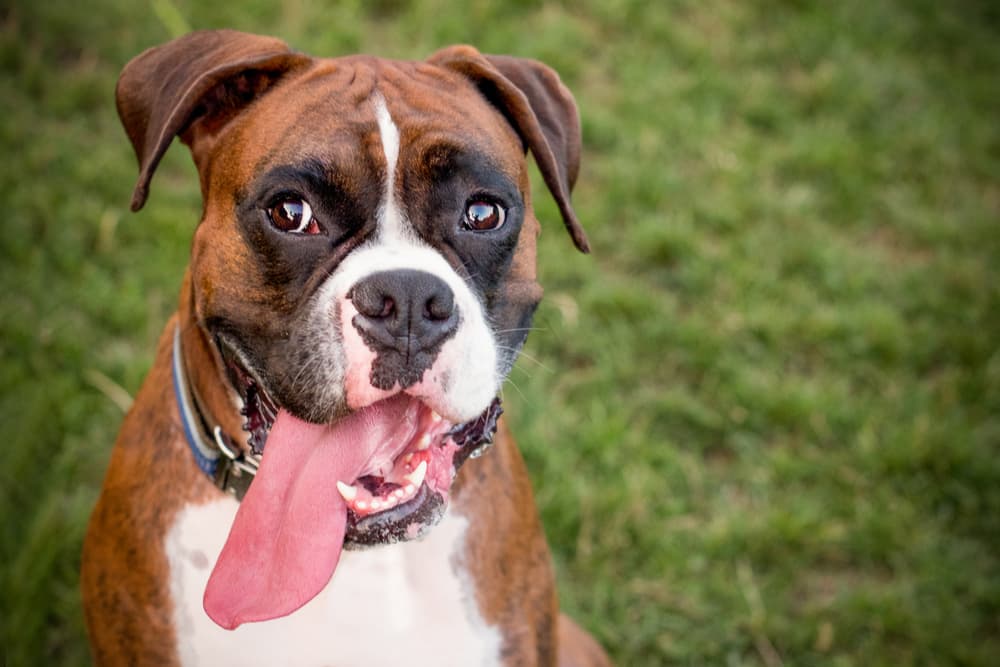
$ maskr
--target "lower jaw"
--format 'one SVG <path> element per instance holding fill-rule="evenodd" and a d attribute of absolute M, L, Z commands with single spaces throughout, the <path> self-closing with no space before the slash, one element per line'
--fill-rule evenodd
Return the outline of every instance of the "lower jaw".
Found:
<path fill-rule="evenodd" d="M 359 550 L 371 547 L 416 539 L 423 536 L 441 519 L 449 501 L 424 483 L 410 501 L 394 508 L 362 517 L 348 509 L 347 527 L 343 548 L 350 550 Z"/>

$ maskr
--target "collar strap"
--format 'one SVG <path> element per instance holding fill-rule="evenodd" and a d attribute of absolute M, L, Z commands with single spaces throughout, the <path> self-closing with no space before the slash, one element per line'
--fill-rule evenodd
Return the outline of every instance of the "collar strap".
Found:
<path fill-rule="evenodd" d="M 260 457 L 241 452 L 239 447 L 224 433 L 219 425 L 210 426 L 205 411 L 200 409 L 197 398 L 185 372 L 181 344 L 180 325 L 175 328 L 173 346 L 172 373 L 175 396 L 185 436 L 198 468 L 209 477 L 218 488 L 241 500 L 249 487 L 260 464 Z"/>

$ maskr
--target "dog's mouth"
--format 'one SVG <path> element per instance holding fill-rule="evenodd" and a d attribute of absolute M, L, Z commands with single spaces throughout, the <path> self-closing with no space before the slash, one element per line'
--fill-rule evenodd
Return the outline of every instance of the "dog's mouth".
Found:
<path fill-rule="evenodd" d="M 502 411 L 500 399 L 496 397 L 478 417 L 455 426 L 417 398 L 397 396 L 385 401 L 404 400 L 408 401 L 394 442 L 383 443 L 360 476 L 352 480 L 341 479 L 331 480 L 348 506 L 348 523 L 343 546 L 348 549 L 384 544 L 420 537 L 436 523 L 447 504 L 451 485 L 458 470 L 467 459 L 479 457 L 492 443 Z M 243 398 L 244 429 L 249 433 L 248 441 L 253 454 L 263 454 L 267 439 L 281 408 L 234 354 L 227 352 L 224 356 L 233 380 Z"/>
<path fill-rule="evenodd" d="M 337 488 L 349 508 L 345 548 L 350 548 L 389 543 L 421 536 L 436 523 L 447 504 L 451 485 L 460 466 L 470 456 L 478 456 L 491 444 L 501 410 L 499 399 L 495 399 L 477 419 L 456 427 L 417 399 L 410 398 L 411 407 L 416 413 L 415 420 L 416 427 L 408 437 L 405 447 L 396 455 L 389 454 L 383 461 L 373 460 L 362 474 L 350 484 L 338 479 Z"/>
<path fill-rule="evenodd" d="M 321 591 L 333 574 L 343 548 L 359 548 L 418 538 L 430 529 L 442 516 L 456 472 L 465 460 L 482 452 L 492 442 L 501 408 L 497 398 L 476 418 L 466 423 L 454 425 L 416 397 L 400 393 L 355 411 L 331 424 L 314 424 L 301 420 L 277 404 L 234 354 L 224 354 L 234 384 L 242 395 L 250 447 L 263 457 L 257 474 L 241 504 L 226 543 L 211 576 L 205 594 L 205 610 L 221 627 L 234 628 L 242 623 L 280 617 L 296 610 Z"/>

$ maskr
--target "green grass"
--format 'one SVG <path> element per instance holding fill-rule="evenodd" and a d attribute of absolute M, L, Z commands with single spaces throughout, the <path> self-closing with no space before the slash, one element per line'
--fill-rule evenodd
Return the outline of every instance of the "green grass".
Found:
<path fill-rule="evenodd" d="M 505 391 L 508 412 L 529 464 L 558 570 L 563 605 L 593 631 L 622 665 L 1000 665 L 1000 48 L 1000 13 L 991 2 L 870 1 L 554 2 L 237 2 L 18 1 L 0 11 L 0 185 L 4 206 L 0 239 L 0 417 L 6 429 L 0 464 L 0 640 L 8 665 L 88 663 L 76 583 L 81 539 L 121 415 L 108 383 L 134 394 L 149 365 L 155 337 L 172 310 L 200 202 L 194 170 L 180 146 L 170 152 L 141 215 L 126 212 L 136 166 L 112 106 L 114 79 L 128 57 L 187 28 L 230 27 L 279 35 L 303 51 L 326 54 L 362 51 L 419 58 L 452 41 L 543 59 L 560 70 L 582 107 L 585 163 L 574 201 L 595 246 L 591 257 L 576 256 L 547 197 L 536 197 L 544 221 L 540 271 L 548 292 L 526 351 Z"/>

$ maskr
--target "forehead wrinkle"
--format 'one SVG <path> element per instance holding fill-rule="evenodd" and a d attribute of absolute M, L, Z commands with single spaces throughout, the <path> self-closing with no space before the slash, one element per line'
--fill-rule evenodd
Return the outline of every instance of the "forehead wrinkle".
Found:
<path fill-rule="evenodd" d="M 319 61 L 316 66 L 259 101 L 263 113 L 253 115 L 252 125 L 243 137 L 265 137 L 265 141 L 240 139 L 231 148 L 253 158 L 244 169 L 249 169 L 248 177 L 259 176 L 277 165 L 300 163 L 311 157 L 322 162 L 332 177 L 341 172 L 362 174 L 364 167 L 380 169 L 382 158 L 377 126 L 370 100 L 377 79 L 371 58 L 356 57 L 345 59 Z M 284 122 L 274 124 L 271 120 L 276 113 L 284 116 Z"/>
<path fill-rule="evenodd" d="M 523 167 L 524 153 L 521 140 L 504 115 L 486 99 L 476 87 L 464 77 L 421 64 L 408 71 L 409 76 L 396 72 L 380 78 L 380 87 L 397 94 L 386 98 L 400 135 L 403 152 L 399 159 L 406 161 L 435 149 L 436 145 L 474 148 L 490 156 L 508 173 L 515 176 Z"/>

